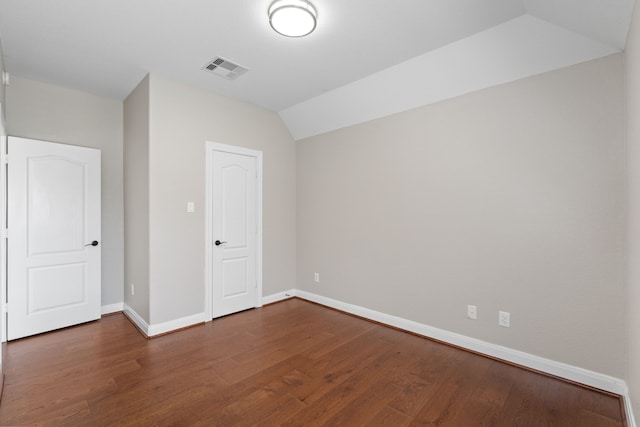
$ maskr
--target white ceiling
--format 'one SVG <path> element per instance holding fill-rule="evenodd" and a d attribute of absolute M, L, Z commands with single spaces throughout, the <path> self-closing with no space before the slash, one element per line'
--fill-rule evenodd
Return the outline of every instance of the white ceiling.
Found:
<path fill-rule="evenodd" d="M 297 139 L 525 76 L 600 57 L 623 49 L 635 0 L 312 0 L 318 12 L 318 28 L 310 36 L 299 39 L 284 38 L 270 29 L 266 12 L 272 0 L 0 0 L 0 33 L 7 71 L 16 75 L 123 100 L 149 71 L 279 112 Z M 251 71 L 231 82 L 201 70 L 216 55 L 246 66 Z"/>

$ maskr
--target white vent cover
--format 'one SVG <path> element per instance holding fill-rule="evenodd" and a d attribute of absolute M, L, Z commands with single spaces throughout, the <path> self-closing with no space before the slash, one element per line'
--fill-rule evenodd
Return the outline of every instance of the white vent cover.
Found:
<path fill-rule="evenodd" d="M 246 73 L 249 70 L 245 67 L 241 66 L 223 58 L 219 57 L 216 57 L 209 62 L 203 67 L 203 71 L 204 70 L 229 80 L 233 80 L 242 75 Z"/>

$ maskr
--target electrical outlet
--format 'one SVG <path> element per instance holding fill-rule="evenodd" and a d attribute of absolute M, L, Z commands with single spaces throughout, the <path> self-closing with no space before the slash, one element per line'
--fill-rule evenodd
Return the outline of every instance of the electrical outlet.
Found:
<path fill-rule="evenodd" d="M 477 318 L 477 307 L 474 305 L 468 305 L 467 308 L 467 315 L 469 319 L 476 320 Z"/>
<path fill-rule="evenodd" d="M 315 283 L 319 283 L 320 281 L 320 277 L 318 272 L 315 272 L 314 275 L 314 281 Z"/>
<path fill-rule="evenodd" d="M 499 317 L 498 322 L 499 326 L 506 327 L 510 327 L 510 314 L 509 312 L 499 311 Z"/>
<path fill-rule="evenodd" d="M 135 294 L 135 290 L 134 285 L 132 282 L 130 285 L 130 292 L 132 296 Z"/>

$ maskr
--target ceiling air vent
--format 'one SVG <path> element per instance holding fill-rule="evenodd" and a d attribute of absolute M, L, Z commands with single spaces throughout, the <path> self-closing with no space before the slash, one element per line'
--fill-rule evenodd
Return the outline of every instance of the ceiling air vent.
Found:
<path fill-rule="evenodd" d="M 241 66 L 223 58 L 219 57 L 215 57 L 215 58 L 207 63 L 203 68 L 204 70 L 229 80 L 233 80 L 242 75 L 246 73 L 249 70 L 245 67 Z"/>

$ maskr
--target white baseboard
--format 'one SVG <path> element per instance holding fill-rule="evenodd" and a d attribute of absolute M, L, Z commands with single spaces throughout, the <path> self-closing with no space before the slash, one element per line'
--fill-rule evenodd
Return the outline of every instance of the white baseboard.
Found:
<path fill-rule="evenodd" d="M 204 312 L 188 316 L 162 323 L 149 325 L 148 333 L 147 336 L 151 337 L 173 331 L 179 329 L 205 322 L 211 319 L 206 319 L 206 316 Z"/>
<path fill-rule="evenodd" d="M 149 326 L 147 322 L 132 308 L 125 303 L 124 306 L 123 312 L 142 332 L 145 336 L 149 337 Z"/>
<path fill-rule="evenodd" d="M 602 390 L 621 395 L 623 399 L 629 427 L 636 427 L 627 385 L 623 380 L 596 372 L 541 357 L 426 325 L 352 304 L 297 289 L 293 289 L 263 297 L 262 304 L 269 304 L 285 300 L 292 297 L 297 297 L 400 329 L 404 330 L 519 365 Z M 211 320 L 206 318 L 205 312 L 154 325 L 148 325 L 129 305 L 123 304 L 122 310 L 138 327 L 146 335 L 150 337 Z M 103 307 L 103 314 L 108 310 L 118 311 L 119 303 Z"/>
<path fill-rule="evenodd" d="M 625 412 L 627 417 L 627 422 L 628 426 L 626 427 L 635 427 L 637 426 L 634 415 L 630 397 L 629 390 L 627 389 L 623 396 L 625 408 Z"/>
<path fill-rule="evenodd" d="M 295 290 L 295 296 L 368 319 L 431 338 L 493 357 L 573 381 L 624 396 L 627 391 L 627 386 L 623 380 L 606 375 L 505 347 L 497 345 L 398 317 L 300 290 Z"/>
<path fill-rule="evenodd" d="M 101 314 L 103 315 L 118 312 L 122 312 L 124 309 L 124 303 L 117 303 L 115 304 L 103 305 L 101 308 Z"/>
<path fill-rule="evenodd" d="M 158 324 L 149 325 L 128 305 L 122 303 L 102 307 L 102 314 L 119 311 L 123 311 L 141 330 L 147 337 L 151 337 L 176 330 L 182 328 L 209 321 L 205 313 L 200 313 Z M 262 298 L 262 304 L 269 304 L 281 301 L 295 296 L 295 290 L 289 290 L 270 295 Z"/>
<path fill-rule="evenodd" d="M 270 304 L 285 300 L 291 298 L 296 295 L 295 294 L 295 289 L 292 289 L 292 290 L 280 292 L 267 296 L 263 297 L 262 300 L 263 305 Z"/>
<path fill-rule="evenodd" d="M 162 323 L 149 325 L 136 311 L 126 304 L 124 304 L 124 314 L 127 315 L 148 338 L 190 326 L 205 322 L 206 318 L 205 313 L 200 313 Z"/>

